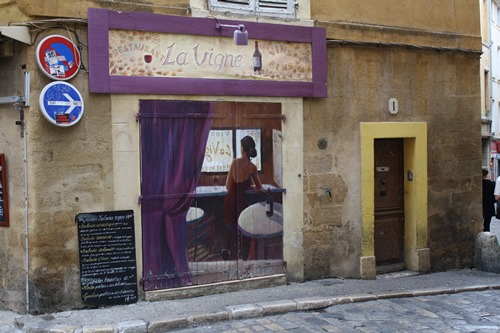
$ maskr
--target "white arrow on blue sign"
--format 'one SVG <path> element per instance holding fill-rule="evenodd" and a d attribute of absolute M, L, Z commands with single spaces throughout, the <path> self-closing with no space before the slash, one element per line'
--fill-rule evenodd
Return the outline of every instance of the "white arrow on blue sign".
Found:
<path fill-rule="evenodd" d="M 74 125 L 80 120 L 83 115 L 84 109 L 84 104 L 83 99 L 79 91 L 72 85 L 66 82 L 55 81 L 47 85 L 41 92 L 39 101 L 41 112 L 48 121 L 57 126 L 66 127 Z"/>

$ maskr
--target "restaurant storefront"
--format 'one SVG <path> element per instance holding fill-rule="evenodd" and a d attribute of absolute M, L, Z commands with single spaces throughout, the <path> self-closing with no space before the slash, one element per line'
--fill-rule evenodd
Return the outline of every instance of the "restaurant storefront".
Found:
<path fill-rule="evenodd" d="M 174 17 L 152 14 L 115 12 L 101 9 L 89 9 L 89 89 L 91 93 L 111 95 L 115 201 L 115 209 L 133 209 L 135 214 L 138 273 L 144 292 L 220 282 L 271 277 L 274 281 L 299 280 L 303 278 L 303 251 L 300 240 L 302 224 L 302 187 L 303 97 L 326 97 L 326 50 L 324 29 L 244 22 L 249 40 L 247 45 L 236 45 L 232 27 L 239 27 L 239 22 L 222 22 L 213 18 Z M 257 154 L 252 163 L 256 166 L 262 188 L 252 186 L 236 196 L 243 196 L 244 208 L 229 200 L 226 183 L 233 159 L 241 156 L 241 139 L 248 136 L 254 140 Z M 233 214 L 233 226 L 228 220 L 228 214 Z"/>

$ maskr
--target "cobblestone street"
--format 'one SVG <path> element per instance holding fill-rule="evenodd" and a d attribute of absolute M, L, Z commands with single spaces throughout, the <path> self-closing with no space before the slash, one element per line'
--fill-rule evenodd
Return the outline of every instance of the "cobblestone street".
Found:
<path fill-rule="evenodd" d="M 185 333 L 212 332 L 237 333 L 242 332 L 353 332 L 500 332 L 500 290 L 492 290 L 477 292 L 467 292 L 447 295 L 427 296 L 381 300 L 332 306 L 322 311 L 296 312 L 273 316 L 231 321 L 176 331 Z"/>

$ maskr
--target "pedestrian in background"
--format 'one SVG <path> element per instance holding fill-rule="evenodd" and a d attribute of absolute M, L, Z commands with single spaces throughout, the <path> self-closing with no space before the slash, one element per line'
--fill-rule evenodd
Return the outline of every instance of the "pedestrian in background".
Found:
<path fill-rule="evenodd" d="M 495 204 L 496 200 L 500 199 L 500 185 L 498 186 L 491 180 L 488 177 L 489 170 L 486 168 L 482 168 L 482 196 L 483 218 L 483 231 L 488 232 L 490 231 L 490 227 L 491 219 L 495 214 Z M 500 181 L 500 176 L 497 180 L 497 185 Z"/>

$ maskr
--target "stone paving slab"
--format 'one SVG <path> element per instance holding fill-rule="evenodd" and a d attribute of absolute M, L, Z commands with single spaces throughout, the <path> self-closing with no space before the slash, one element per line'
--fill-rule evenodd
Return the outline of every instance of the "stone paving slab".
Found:
<path fill-rule="evenodd" d="M 232 333 L 241 332 L 252 333 L 271 332 L 275 333 L 306 332 L 340 332 L 344 333 L 393 332 L 434 333 L 451 332 L 455 333 L 464 332 L 498 333 L 500 329 L 500 292 L 497 288 L 477 291 L 466 291 L 452 294 L 446 293 L 437 295 L 402 298 L 383 298 L 364 302 L 352 303 L 331 306 L 319 311 L 292 312 L 264 317 L 230 321 L 178 330 L 177 333 Z"/>

